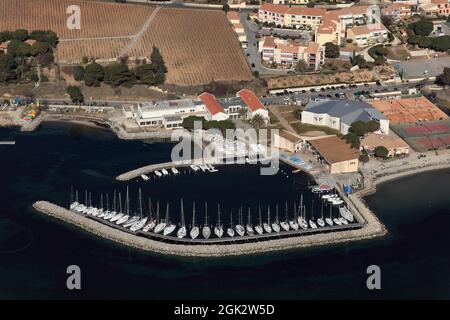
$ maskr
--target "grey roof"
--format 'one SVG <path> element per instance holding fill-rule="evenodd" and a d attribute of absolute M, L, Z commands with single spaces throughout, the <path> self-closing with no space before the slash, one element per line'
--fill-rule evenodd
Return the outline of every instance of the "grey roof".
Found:
<path fill-rule="evenodd" d="M 224 109 L 226 109 L 232 106 L 236 106 L 238 105 L 243 106 L 245 105 L 241 98 L 239 97 L 232 97 L 230 98 L 218 99 L 218 101 Z"/>
<path fill-rule="evenodd" d="M 334 117 L 340 118 L 342 122 L 350 126 L 353 122 L 360 121 L 367 122 L 371 120 L 384 120 L 387 118 L 380 112 L 367 103 L 362 101 L 350 100 L 338 100 L 326 99 L 328 100 L 314 101 L 310 101 L 306 106 L 304 110 L 310 112 L 320 114 L 327 114 Z"/>
<path fill-rule="evenodd" d="M 166 121 L 167 122 L 179 122 L 183 120 L 181 116 L 175 115 L 171 116 L 164 116 L 164 118 Z"/>

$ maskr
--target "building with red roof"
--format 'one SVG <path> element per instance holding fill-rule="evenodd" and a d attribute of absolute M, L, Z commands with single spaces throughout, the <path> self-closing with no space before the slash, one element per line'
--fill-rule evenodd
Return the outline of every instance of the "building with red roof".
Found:
<path fill-rule="evenodd" d="M 228 115 L 226 114 L 224 109 L 215 96 L 209 93 L 205 92 L 200 95 L 199 94 L 199 99 L 204 105 L 207 111 L 207 120 L 215 120 L 219 121 L 226 120 L 228 119 Z"/>

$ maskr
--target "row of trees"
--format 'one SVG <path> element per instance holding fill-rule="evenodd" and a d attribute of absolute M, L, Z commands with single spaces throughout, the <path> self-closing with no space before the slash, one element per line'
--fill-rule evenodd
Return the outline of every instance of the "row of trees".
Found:
<path fill-rule="evenodd" d="M 188 130 L 193 130 L 194 128 L 194 123 L 197 122 L 201 122 L 202 126 L 202 128 L 206 130 L 211 129 L 218 129 L 222 131 L 223 133 L 227 129 L 235 129 L 236 127 L 234 123 L 230 120 L 218 121 L 212 120 L 214 121 L 207 121 L 205 118 L 196 116 L 190 116 L 183 119 L 182 126 L 182 127 Z"/>
<path fill-rule="evenodd" d="M 417 45 L 422 48 L 427 48 L 442 52 L 445 51 L 450 50 L 450 36 L 444 35 L 446 36 L 434 37 L 428 37 L 433 30 L 433 25 L 432 21 L 426 19 L 422 19 L 414 23 L 409 24 L 407 29 L 408 35 L 408 43 L 412 44 Z"/>
<path fill-rule="evenodd" d="M 130 87 L 137 83 L 148 85 L 159 85 L 165 82 L 167 70 L 164 60 L 158 49 L 154 46 L 151 56 L 151 63 L 146 63 L 146 61 L 132 69 L 124 62 L 113 63 L 106 66 L 103 66 L 93 61 L 85 66 L 78 66 L 73 69 L 73 75 L 75 80 L 80 81 L 84 81 L 87 86 L 98 86 L 103 82 L 113 87 L 123 86 Z"/>

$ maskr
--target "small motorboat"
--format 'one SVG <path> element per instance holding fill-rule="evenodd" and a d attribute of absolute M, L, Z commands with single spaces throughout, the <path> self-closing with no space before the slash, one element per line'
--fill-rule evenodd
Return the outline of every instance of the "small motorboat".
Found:
<path fill-rule="evenodd" d="M 178 169 L 174 167 L 172 167 L 171 170 L 172 173 L 176 175 L 177 174 L 179 173 Z"/>
<path fill-rule="evenodd" d="M 142 176 L 141 174 L 141 178 L 145 181 L 148 181 L 150 179 L 147 175 L 143 174 Z"/>
<path fill-rule="evenodd" d="M 313 221 L 311 220 L 307 221 L 309 222 L 309 226 L 313 229 L 316 229 L 317 228 L 317 224 Z"/>
<path fill-rule="evenodd" d="M 169 175 L 169 173 L 166 169 L 162 169 L 161 171 L 164 176 Z"/>
<path fill-rule="evenodd" d="M 156 170 L 154 172 L 156 176 L 161 177 L 162 175 L 162 173 L 160 171 Z"/>

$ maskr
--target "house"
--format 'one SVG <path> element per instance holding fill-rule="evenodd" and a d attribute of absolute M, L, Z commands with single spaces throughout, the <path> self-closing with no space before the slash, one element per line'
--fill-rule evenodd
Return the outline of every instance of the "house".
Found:
<path fill-rule="evenodd" d="M 347 29 L 347 39 L 351 39 L 357 46 L 361 47 L 365 47 L 373 44 L 386 42 L 388 39 L 388 31 L 384 25 L 380 23 L 373 24 L 360 26 Z"/>
<path fill-rule="evenodd" d="M 236 95 L 243 101 L 244 105 L 248 108 L 247 115 L 247 119 L 252 119 L 255 115 L 259 115 L 264 119 L 267 124 L 270 120 L 268 111 L 252 91 L 247 89 L 243 89 L 236 93 Z"/>
<path fill-rule="evenodd" d="M 376 147 L 381 146 L 385 147 L 388 151 L 388 155 L 389 157 L 401 155 L 405 155 L 409 154 L 409 145 L 402 139 L 392 132 L 387 135 L 382 135 L 374 133 L 370 133 L 361 140 L 360 146 L 360 150 L 366 150 L 370 155 L 374 151 Z"/>
<path fill-rule="evenodd" d="M 367 103 L 362 101 L 350 100 L 330 100 L 311 101 L 306 105 L 301 117 L 301 122 L 304 123 L 321 126 L 325 126 L 336 130 L 345 135 L 353 122 L 359 121 L 366 122 L 373 120 L 380 122 L 380 129 L 378 132 L 382 134 L 389 134 L 389 120 L 380 112 Z"/>
<path fill-rule="evenodd" d="M 258 9 L 258 20 L 263 23 L 273 23 L 275 26 L 297 28 L 297 29 L 304 28 L 315 29 L 321 23 L 326 11 L 324 9 L 303 7 L 288 6 L 266 3 L 265 3 Z"/>
<path fill-rule="evenodd" d="M 304 142 L 303 138 L 302 138 L 296 134 L 293 133 L 285 130 L 282 130 L 277 133 L 275 133 L 273 137 L 274 141 L 273 142 L 273 146 L 282 150 L 288 151 L 294 153 L 302 149 L 303 144 Z"/>
<path fill-rule="evenodd" d="M 7 53 L 7 50 L 9 45 L 11 41 L 7 40 L 9 41 L 3 42 L 0 44 L 0 51 L 4 53 Z"/>
<path fill-rule="evenodd" d="M 385 16 L 389 16 L 393 18 L 395 19 L 393 20 L 398 20 L 402 18 L 411 17 L 413 14 L 412 7 L 414 6 L 408 3 L 393 3 L 388 5 L 381 10 L 382 15 Z"/>
<path fill-rule="evenodd" d="M 351 148 L 350 144 L 346 143 L 346 141 L 336 136 L 332 136 L 308 141 L 313 151 L 317 153 L 319 161 L 323 162 L 327 167 L 330 174 L 354 173 L 358 171 L 359 159 L 359 150 Z"/>
<path fill-rule="evenodd" d="M 125 106 L 123 110 L 125 117 L 133 116 L 140 127 L 155 127 L 176 128 L 181 127 L 184 118 L 195 115 L 198 116 L 205 117 L 206 113 L 204 105 L 196 103 L 195 101 L 188 99 L 181 99 L 183 100 L 160 101 L 154 103 L 150 102 L 140 103 L 137 106 L 137 111 L 132 110 Z"/>
<path fill-rule="evenodd" d="M 199 94 L 199 99 L 203 104 L 205 107 L 207 112 L 206 119 L 210 121 L 211 120 L 221 121 L 226 120 L 229 118 L 225 111 L 223 107 L 218 101 L 215 96 L 209 93 L 205 92 L 200 95 Z"/>
<path fill-rule="evenodd" d="M 262 56 L 262 61 L 268 64 L 274 63 L 290 67 L 294 66 L 301 60 L 305 61 L 310 69 L 315 70 L 319 70 L 321 65 L 324 64 L 325 56 L 325 52 L 324 47 L 310 41 L 307 45 L 305 45 L 269 36 L 261 39 L 259 43 L 259 50 Z"/>

